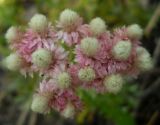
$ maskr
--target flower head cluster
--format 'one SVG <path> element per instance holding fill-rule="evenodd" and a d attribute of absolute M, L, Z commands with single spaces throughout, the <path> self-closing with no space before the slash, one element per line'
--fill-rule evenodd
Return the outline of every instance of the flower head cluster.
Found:
<path fill-rule="evenodd" d="M 116 94 L 121 90 L 124 84 L 124 77 L 129 75 L 135 77 L 142 71 L 143 72 L 152 68 L 153 66 L 152 60 L 150 55 L 146 49 L 140 46 L 140 39 L 142 36 L 143 32 L 140 26 L 136 24 L 131 25 L 127 27 L 123 27 L 115 29 L 111 33 L 107 28 L 105 21 L 98 17 L 93 19 L 89 24 L 84 24 L 82 18 L 75 12 L 69 9 L 66 9 L 61 13 L 58 21 L 55 27 L 49 22 L 45 16 L 41 14 L 37 14 L 33 16 L 28 24 L 28 26 L 24 31 L 19 27 L 12 26 L 7 32 L 5 36 L 13 53 L 8 56 L 4 61 L 4 65 L 11 70 L 19 70 L 24 76 L 31 75 L 34 73 L 39 73 L 42 80 L 37 91 L 33 97 L 33 101 L 31 107 L 32 110 L 39 113 L 48 113 L 53 109 L 60 112 L 65 118 L 73 117 L 75 113 L 81 109 L 83 105 L 75 90 L 80 87 L 87 89 L 94 89 L 98 92 L 102 93 L 107 92 Z M 75 55 L 73 59 L 69 58 L 74 55 Z"/>

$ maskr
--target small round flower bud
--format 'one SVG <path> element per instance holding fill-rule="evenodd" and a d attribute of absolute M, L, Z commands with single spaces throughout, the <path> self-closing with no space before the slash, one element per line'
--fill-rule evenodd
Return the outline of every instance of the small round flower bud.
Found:
<path fill-rule="evenodd" d="M 141 28 L 138 24 L 134 24 L 129 26 L 128 25 L 127 32 L 128 36 L 131 38 L 140 39 L 141 38 L 143 34 L 143 30 Z"/>
<path fill-rule="evenodd" d="M 29 25 L 33 30 L 38 31 L 45 31 L 43 30 L 47 27 L 48 23 L 46 16 L 45 16 L 41 14 L 35 14 L 31 19 L 29 23 Z"/>
<path fill-rule="evenodd" d="M 112 49 L 112 55 L 113 55 L 115 59 L 121 60 L 125 60 L 129 58 L 127 57 L 129 57 L 131 53 L 132 45 L 130 41 L 119 41 L 119 43 L 118 41 Z"/>
<path fill-rule="evenodd" d="M 68 25 L 73 24 L 75 23 L 75 20 L 76 22 L 78 18 L 79 20 L 79 16 L 75 11 L 68 9 L 66 9 L 63 11 L 62 12 L 60 15 L 60 22 L 63 24 L 70 24 Z"/>
<path fill-rule="evenodd" d="M 92 56 L 96 55 L 96 52 L 97 54 L 99 47 L 100 49 L 100 45 L 97 39 L 95 38 L 88 37 L 83 39 L 82 38 L 80 46 L 81 50 L 85 55 L 89 56 L 93 57 Z"/>
<path fill-rule="evenodd" d="M 13 27 L 10 27 L 7 31 L 5 35 L 5 37 L 8 43 L 10 43 L 14 41 L 17 37 L 17 28 L 15 26 L 11 26 Z"/>
<path fill-rule="evenodd" d="M 78 75 L 79 79 L 85 82 L 89 82 L 95 79 L 96 75 L 95 76 L 95 72 L 92 68 L 88 67 L 86 67 L 84 68 L 79 70 Z"/>
<path fill-rule="evenodd" d="M 76 25 L 77 21 L 79 20 L 79 16 L 76 12 L 69 9 L 65 9 L 60 15 L 60 19 L 59 20 L 63 27 L 68 28 Z"/>
<path fill-rule="evenodd" d="M 34 94 L 33 100 L 31 106 L 32 111 L 39 113 L 44 114 L 48 113 L 50 109 L 48 105 L 49 99 L 47 96 L 43 96 L 43 95 L 36 94 L 35 96 Z"/>
<path fill-rule="evenodd" d="M 138 47 L 136 51 L 137 53 L 137 57 L 136 64 L 138 68 L 142 71 L 146 71 L 151 69 L 152 67 L 153 69 L 153 64 L 152 59 L 149 53 L 146 49 L 142 47 Z"/>
<path fill-rule="evenodd" d="M 121 75 L 119 74 L 111 74 L 113 75 L 106 76 L 104 80 L 104 84 L 108 92 L 112 93 L 116 93 L 115 94 L 119 92 L 122 88 L 124 81 Z"/>
<path fill-rule="evenodd" d="M 97 35 L 101 35 L 100 34 L 105 32 L 106 30 L 106 26 L 105 21 L 98 17 L 96 18 L 95 18 L 92 20 L 91 21 L 89 25 L 90 25 L 91 30 L 93 33 L 93 34 L 97 36 Z"/>
<path fill-rule="evenodd" d="M 6 58 L 3 62 L 4 66 L 10 70 L 15 71 L 20 69 L 22 64 L 22 60 L 19 56 L 18 54 L 14 53 L 12 54 L 11 54 L 7 57 Z"/>
<path fill-rule="evenodd" d="M 72 118 L 73 117 L 75 113 L 75 109 L 73 105 L 69 103 L 68 105 L 67 103 L 67 105 L 63 111 L 62 112 L 62 116 L 64 116 L 66 118 Z"/>
<path fill-rule="evenodd" d="M 47 50 L 42 48 L 40 49 L 39 49 L 32 53 L 32 63 L 38 67 L 40 68 L 44 68 L 48 67 L 51 63 L 52 61 L 52 57 L 51 52 L 50 52 Z"/>
<path fill-rule="evenodd" d="M 64 73 L 60 73 L 58 76 L 58 84 L 59 88 L 64 89 L 69 87 L 71 82 L 71 78 L 69 74 L 66 72 L 62 72 Z"/>

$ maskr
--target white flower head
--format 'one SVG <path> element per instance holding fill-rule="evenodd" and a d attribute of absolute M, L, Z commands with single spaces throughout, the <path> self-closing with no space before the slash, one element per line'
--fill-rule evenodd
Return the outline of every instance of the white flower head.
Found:
<path fill-rule="evenodd" d="M 20 69 L 22 65 L 22 60 L 18 54 L 14 53 L 11 54 L 7 57 L 5 58 L 3 62 L 4 66 L 10 70 L 15 71 Z"/>
<path fill-rule="evenodd" d="M 47 27 L 48 23 L 46 16 L 45 16 L 41 14 L 35 14 L 31 19 L 29 23 L 29 25 L 33 30 L 38 31 L 45 31 L 43 30 Z"/>
<path fill-rule="evenodd" d="M 36 94 L 35 96 L 34 94 L 33 100 L 31 106 L 32 111 L 39 113 L 44 114 L 48 113 L 50 109 L 48 105 L 49 99 L 47 96 L 39 95 L 41 94 Z"/>
<path fill-rule="evenodd" d="M 81 50 L 85 55 L 89 56 L 93 57 L 92 56 L 96 55 L 96 54 L 98 51 L 100 47 L 100 45 L 97 39 L 95 39 L 97 38 L 87 37 L 83 39 L 82 38 L 80 46 Z"/>
<path fill-rule="evenodd" d="M 95 36 L 100 35 L 100 34 L 105 32 L 106 30 L 106 26 L 105 21 L 98 17 L 93 19 L 92 19 L 89 25 L 90 25 L 91 30 Z"/>
<path fill-rule="evenodd" d="M 115 59 L 121 60 L 125 60 L 129 58 L 127 57 L 129 57 L 131 53 L 132 45 L 130 41 L 119 41 L 119 43 L 118 41 L 112 49 L 112 55 L 113 55 Z"/>
<path fill-rule="evenodd" d="M 69 9 L 65 9 L 65 10 L 61 12 L 59 19 L 60 22 L 63 27 L 63 28 L 67 30 L 68 29 L 72 29 L 72 27 L 75 27 L 80 18 L 80 16 L 74 11 Z"/>
<path fill-rule="evenodd" d="M 51 64 L 52 60 L 52 56 L 51 52 L 45 49 L 41 48 L 42 49 L 39 49 L 32 53 L 32 63 L 38 67 L 41 68 L 45 68 L 49 66 Z"/>
<path fill-rule="evenodd" d="M 17 32 L 17 27 L 13 26 L 11 27 L 7 30 L 7 31 L 5 35 L 5 37 L 8 43 L 14 42 L 14 41 L 17 37 L 18 33 Z"/>
<path fill-rule="evenodd" d="M 119 92 L 121 90 L 124 83 L 124 81 L 121 75 L 119 74 L 111 74 L 113 75 L 106 76 L 104 80 L 104 86 L 106 87 L 107 91 L 111 93 L 115 93 L 115 94 Z"/>
<path fill-rule="evenodd" d="M 66 118 L 72 118 L 73 117 L 75 113 L 75 109 L 73 105 L 69 103 L 68 103 L 64 110 L 62 112 L 62 116 Z"/>
<path fill-rule="evenodd" d="M 57 84 L 59 88 L 64 89 L 69 87 L 71 83 L 71 75 L 70 77 L 69 73 L 65 72 L 63 72 L 59 74 L 57 79 L 58 81 L 58 83 Z"/>
<path fill-rule="evenodd" d="M 149 53 L 146 49 L 142 47 L 138 47 L 136 50 L 137 54 L 137 58 L 136 63 L 137 67 L 142 71 L 146 71 L 151 69 L 152 67 L 153 69 L 153 64 L 152 59 Z"/>
<path fill-rule="evenodd" d="M 127 33 L 130 38 L 134 38 L 139 39 L 142 37 L 143 33 L 143 31 L 141 27 L 137 24 L 133 24 L 127 27 Z"/>
<path fill-rule="evenodd" d="M 89 82 L 95 79 L 96 75 L 95 76 L 95 72 L 92 68 L 88 67 L 86 67 L 81 69 L 80 69 L 78 73 L 78 75 L 79 79 L 85 82 Z"/>

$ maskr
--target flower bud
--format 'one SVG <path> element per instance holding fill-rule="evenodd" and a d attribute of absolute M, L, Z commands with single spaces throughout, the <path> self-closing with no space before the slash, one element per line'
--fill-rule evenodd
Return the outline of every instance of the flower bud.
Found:
<path fill-rule="evenodd" d="M 31 19 L 29 23 L 29 25 L 33 30 L 38 31 L 45 31 L 43 30 L 47 27 L 48 23 L 46 16 L 45 16 L 41 14 L 35 14 Z"/>
<path fill-rule="evenodd" d="M 151 69 L 152 67 L 153 69 L 153 64 L 152 59 L 149 53 L 146 49 L 142 47 L 138 47 L 136 51 L 137 53 L 137 57 L 136 64 L 138 68 L 142 71 L 146 71 Z"/>
<path fill-rule="evenodd" d="M 61 24 L 65 29 L 69 28 L 70 30 L 71 27 L 75 27 L 80 18 L 78 14 L 76 12 L 69 9 L 65 9 L 60 15 L 60 19 L 59 20 Z"/>
<path fill-rule="evenodd" d="M 66 72 L 62 72 L 64 73 L 60 73 L 58 76 L 58 84 L 59 88 L 64 89 L 69 87 L 71 83 L 71 79 L 70 75 Z"/>
<path fill-rule="evenodd" d="M 40 49 L 39 49 L 32 53 L 32 63 L 38 67 L 40 68 L 44 68 L 48 67 L 51 63 L 52 61 L 52 57 L 51 52 L 50 52 L 47 50 L 42 48 Z"/>
<path fill-rule="evenodd" d="M 143 30 L 141 28 L 138 24 L 133 24 L 129 26 L 128 25 L 127 32 L 128 36 L 131 38 L 140 39 L 141 38 L 143 34 Z"/>
<path fill-rule="evenodd" d="M 67 103 L 67 105 L 63 111 L 62 112 L 62 116 L 64 116 L 66 118 L 72 118 L 73 117 L 75 113 L 75 109 L 73 105 L 69 103 L 68 105 Z"/>
<path fill-rule="evenodd" d="M 18 32 L 17 34 L 17 28 L 15 26 L 11 26 L 13 27 L 10 27 L 7 31 L 5 35 L 5 37 L 8 43 L 14 42 L 14 41 L 17 37 Z"/>
<path fill-rule="evenodd" d="M 100 49 L 100 44 L 99 44 L 97 39 L 95 38 L 88 37 L 83 39 L 82 38 L 80 46 L 81 50 L 85 55 L 89 56 L 93 57 L 92 56 L 96 55 L 96 52 L 97 54 L 99 47 Z"/>
<path fill-rule="evenodd" d="M 31 106 L 32 111 L 39 113 L 44 114 L 48 113 L 50 109 L 48 105 L 49 102 L 49 98 L 47 96 L 39 95 L 41 94 L 36 94 L 35 96 L 34 94 L 33 100 Z"/>
<path fill-rule="evenodd" d="M 119 74 L 111 74 L 113 75 L 106 76 L 104 80 L 104 86 L 106 87 L 107 91 L 111 93 L 115 93 L 115 94 L 119 92 L 122 88 L 124 81 L 121 75 Z"/>
<path fill-rule="evenodd" d="M 88 67 L 86 67 L 84 68 L 79 70 L 78 75 L 79 79 L 85 82 L 89 82 L 95 79 L 96 75 L 95 76 L 95 72 L 92 68 Z"/>
<path fill-rule="evenodd" d="M 14 53 L 11 54 L 7 57 L 6 58 L 3 62 L 4 66 L 10 70 L 15 71 L 20 69 L 22 64 L 22 60 L 18 54 Z"/>
<path fill-rule="evenodd" d="M 119 41 L 119 43 L 118 41 L 112 49 L 112 55 L 113 55 L 115 59 L 121 60 L 125 60 L 129 58 L 127 57 L 129 57 L 131 53 L 132 45 L 130 41 Z"/>
<path fill-rule="evenodd" d="M 93 33 L 93 34 L 97 36 L 100 35 L 100 34 L 105 32 L 106 30 L 106 28 L 105 21 L 98 17 L 96 18 L 95 18 L 92 20 L 91 21 L 89 25 L 90 25 L 91 30 Z"/>

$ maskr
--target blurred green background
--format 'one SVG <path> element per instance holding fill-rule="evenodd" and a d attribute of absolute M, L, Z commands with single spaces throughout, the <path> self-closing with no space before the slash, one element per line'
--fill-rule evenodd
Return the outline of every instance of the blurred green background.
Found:
<path fill-rule="evenodd" d="M 98 95 L 91 91 L 87 92 L 83 90 L 78 91 L 79 96 L 83 99 L 86 105 L 84 110 L 75 117 L 77 118 L 70 120 L 66 120 L 60 117 L 58 113 L 54 112 L 47 116 L 38 115 L 30 111 L 29 106 L 32 96 L 35 91 L 35 86 L 37 86 L 38 80 L 36 76 L 33 79 L 29 78 L 25 78 L 18 73 L 9 72 L 1 66 L 0 69 L 0 125 L 68 125 L 134 125 L 153 125 L 151 121 L 155 116 L 156 112 L 160 110 L 158 106 L 154 111 L 150 112 L 148 116 L 145 115 L 145 111 L 141 113 L 145 116 L 139 116 L 139 107 L 142 108 L 144 104 L 141 104 L 142 100 L 141 96 L 143 92 L 146 88 L 142 84 L 145 79 L 147 75 L 142 74 L 138 80 L 129 79 L 128 82 L 123 89 L 118 95 L 107 94 L 103 95 L 98 94 Z M 127 25 L 137 23 L 141 25 L 145 29 L 152 18 L 158 5 L 158 0 L 114 0 L 0 0 L 0 61 L 11 52 L 10 51 L 4 37 L 6 30 L 12 25 L 26 25 L 30 18 L 36 13 L 42 13 L 46 15 L 53 24 L 58 18 L 60 12 L 66 8 L 70 8 L 78 12 L 84 18 L 85 22 L 89 22 L 93 18 L 98 16 L 104 19 L 109 29 L 119 26 Z M 153 34 L 158 31 L 156 28 L 153 33 L 150 33 L 149 36 L 142 39 L 142 43 L 148 48 L 151 53 L 153 53 L 154 49 L 153 43 L 150 47 L 151 42 L 145 43 L 145 41 L 150 41 L 151 38 L 154 43 L 154 39 L 158 38 L 158 35 Z M 158 25 L 159 24 L 155 24 L 155 28 Z M 154 121 L 156 125 L 157 124 L 155 119 Z"/>

